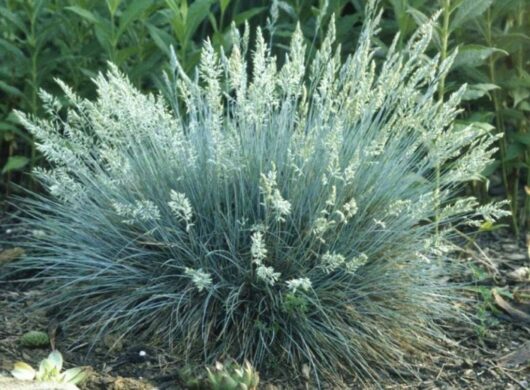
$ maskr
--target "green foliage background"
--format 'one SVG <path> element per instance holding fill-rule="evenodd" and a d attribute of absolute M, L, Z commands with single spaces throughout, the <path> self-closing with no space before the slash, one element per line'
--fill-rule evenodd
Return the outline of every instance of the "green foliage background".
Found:
<path fill-rule="evenodd" d="M 336 14 L 337 36 L 345 55 L 353 50 L 363 18 L 364 0 L 286 0 L 282 1 L 248 0 L 0 0 L 0 151 L 1 191 L 5 196 L 17 190 L 16 184 L 34 188 L 29 172 L 34 165 L 46 165 L 36 152 L 33 140 L 17 122 L 12 113 L 13 109 L 39 114 L 41 110 L 37 92 L 42 88 L 56 93 L 55 77 L 63 80 L 83 96 L 90 97 L 95 93 L 90 79 L 112 61 L 128 74 L 134 84 L 147 91 L 155 87 L 162 69 L 166 66 L 170 45 L 174 46 L 180 61 L 188 72 L 198 63 L 201 42 L 209 36 L 217 49 L 230 47 L 230 24 L 240 27 L 247 21 L 252 27 L 265 26 L 273 46 L 279 48 L 286 44 L 298 20 L 309 44 L 320 41 L 331 14 Z M 479 126 L 493 126 L 505 136 L 500 140 L 498 159 L 486 174 L 503 189 L 502 194 L 512 200 L 512 226 L 516 232 L 529 224 L 530 202 L 524 187 L 530 187 L 530 135 L 529 131 L 530 93 L 529 55 L 530 49 L 530 0 L 383 0 L 382 46 L 383 50 L 395 33 L 400 32 L 403 43 L 422 20 L 440 9 L 439 26 L 432 48 L 445 57 L 458 47 L 459 53 L 448 79 L 443 82 L 439 92 L 441 99 L 464 82 L 469 84 L 465 108 L 460 120 L 462 127 L 471 122 L 479 122 Z M 472 190 L 486 200 L 490 195 L 484 186 L 477 184 Z"/>

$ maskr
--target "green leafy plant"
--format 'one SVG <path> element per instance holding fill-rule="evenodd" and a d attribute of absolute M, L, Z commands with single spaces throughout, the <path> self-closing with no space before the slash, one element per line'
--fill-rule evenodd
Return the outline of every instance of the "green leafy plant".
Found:
<path fill-rule="evenodd" d="M 458 120 L 460 126 L 474 125 L 489 128 L 493 126 L 500 135 L 498 155 L 495 162 L 483 172 L 485 176 L 492 176 L 493 182 L 502 181 L 506 197 L 510 202 L 513 230 L 518 236 L 521 227 L 526 227 L 529 216 L 529 196 L 527 191 L 521 191 L 521 183 L 528 188 L 528 130 L 529 91 L 528 56 L 530 41 L 528 34 L 528 16 L 530 12 L 530 3 L 526 0 L 493 1 L 489 0 L 440 0 L 436 2 L 393 0 L 391 2 L 401 32 L 406 35 L 410 33 L 412 19 L 421 24 L 428 18 L 426 14 L 441 8 L 442 15 L 433 40 L 434 46 L 443 58 L 453 50 L 459 50 L 451 70 L 439 87 L 439 96 L 443 98 L 464 83 L 470 84 L 463 98 L 466 110 Z M 473 190 L 485 200 L 489 197 L 476 182 Z"/>
<path fill-rule="evenodd" d="M 259 374 L 247 360 L 242 366 L 241 366 L 234 362 L 230 362 L 225 364 L 218 362 L 211 368 L 207 368 L 207 379 L 206 381 L 208 389 L 215 390 L 255 390 L 258 388 L 259 380 Z"/>
<path fill-rule="evenodd" d="M 62 372 L 63 360 L 61 353 L 55 350 L 50 353 L 49 356 L 41 361 L 38 370 L 33 369 L 30 365 L 24 362 L 16 362 L 14 368 L 11 372 L 11 375 L 16 378 L 22 380 L 33 380 L 43 382 L 70 383 L 75 385 L 85 380 L 88 374 L 88 369 L 80 367 L 71 368 Z"/>
<path fill-rule="evenodd" d="M 528 114 L 530 110 L 530 75 L 527 70 L 529 60 L 530 38 L 528 34 L 530 9 L 530 2 L 523 0 L 515 0 L 506 2 L 494 2 L 477 25 L 475 31 L 476 36 L 492 50 L 492 54 L 487 58 L 487 67 L 474 75 L 496 87 L 491 92 L 493 111 L 491 109 L 497 130 L 503 134 L 499 160 L 496 165 L 500 167 L 505 188 L 511 203 L 514 231 L 518 234 L 520 226 L 528 227 L 530 220 L 529 191 L 522 192 L 524 202 L 521 208 L 519 204 L 521 183 L 528 188 L 530 183 L 529 137 Z"/>
<path fill-rule="evenodd" d="M 475 330 L 479 338 L 484 338 L 490 335 L 491 328 L 497 326 L 499 322 L 494 315 L 498 311 L 495 306 L 491 290 L 491 287 L 481 286 L 480 287 L 472 288 L 471 291 L 475 292 L 479 298 L 479 299 L 475 308 Z"/>
<path fill-rule="evenodd" d="M 50 340 L 48 335 L 46 332 L 38 331 L 29 331 L 22 335 L 20 339 L 21 345 L 25 347 L 36 348 L 46 347 L 50 346 Z"/>
<path fill-rule="evenodd" d="M 240 1 L 226 0 L 221 1 L 211 0 L 186 1 L 182 0 L 108 0 L 102 1 L 68 0 L 0 0 L 0 189 L 6 196 L 17 187 L 10 184 L 14 182 L 34 189 L 35 184 L 28 172 L 35 166 L 45 165 L 35 148 L 35 143 L 31 135 L 26 132 L 12 113 L 13 108 L 36 114 L 43 114 L 38 99 L 39 89 L 54 90 L 53 78 L 60 78 L 76 89 L 81 96 L 88 97 L 93 96 L 93 90 L 90 80 L 111 61 L 125 70 L 134 83 L 144 90 L 152 90 L 158 80 L 152 75 L 159 75 L 165 63 L 171 44 L 176 48 L 177 54 L 188 70 L 198 62 L 200 44 L 207 34 L 212 36 L 215 47 L 219 48 L 229 44 L 229 32 L 232 21 L 239 25 L 266 11 L 266 0 L 258 7 Z"/>
<path fill-rule="evenodd" d="M 398 52 L 396 38 L 378 67 L 375 61 L 379 17 L 371 6 L 355 53 L 342 60 L 333 17 L 321 46 L 310 55 L 301 28 L 296 29 L 283 65 L 279 66 L 259 28 L 254 49 L 249 52 L 249 31 L 231 30 L 234 45 L 229 54 L 218 55 L 210 41 L 206 41 L 195 77 L 191 79 L 173 54 L 166 87 L 169 105 L 160 97 L 140 93 L 114 66 L 95 80 L 99 97 L 94 101 L 83 99 L 62 83 L 67 105 L 47 92 L 41 94 L 49 120 L 18 113 L 20 120 L 37 140 L 52 169 L 35 171 L 49 195 L 34 197 L 21 202 L 20 224 L 43 233 L 23 239 L 26 258 L 8 265 L 12 271 L 38 271 L 32 280 L 42 280 L 49 297 L 38 304 L 65 314 L 64 327 L 83 325 L 96 341 L 107 332 L 164 343 L 184 357 L 210 364 L 222 355 L 250 361 L 260 371 L 279 365 L 293 367 L 296 373 L 308 366 L 318 386 L 323 378 L 338 385 L 344 375 L 354 375 L 368 383 L 398 370 L 415 371 L 411 362 L 423 353 L 441 349 L 446 336 L 436 321 L 454 318 L 455 287 L 445 277 L 459 266 L 448 255 L 455 228 L 493 222 L 507 214 L 498 203 L 479 206 L 474 197 L 456 198 L 464 182 L 482 179 L 480 174 L 491 161 L 497 137 L 477 125 L 457 129 L 453 124 L 465 87 L 442 100 L 438 98 L 439 84 L 449 71 L 454 57 L 426 56 L 435 23 L 429 19 Z"/>
<path fill-rule="evenodd" d="M 482 338 L 490 335 L 491 328 L 498 326 L 500 322 L 497 316 L 501 313 L 495 301 L 494 291 L 502 297 L 513 299 L 513 294 L 509 291 L 505 289 L 489 286 L 480 286 L 467 287 L 468 290 L 476 294 L 477 299 L 477 303 L 474 308 L 475 312 L 473 313 L 475 322 L 475 328 L 478 336 Z M 480 281 L 484 276 L 484 271 L 483 271 L 475 267 L 475 281 Z"/>

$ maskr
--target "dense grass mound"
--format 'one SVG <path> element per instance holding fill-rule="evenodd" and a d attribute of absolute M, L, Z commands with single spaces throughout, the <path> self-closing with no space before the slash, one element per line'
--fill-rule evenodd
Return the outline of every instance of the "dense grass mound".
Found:
<path fill-rule="evenodd" d="M 296 374 L 307 363 L 316 377 L 338 382 L 345 373 L 371 381 L 390 371 L 411 372 L 418 353 L 435 350 L 443 336 L 436 321 L 453 317 L 452 289 L 444 277 L 451 269 L 451 260 L 446 258 L 447 240 L 455 226 L 480 223 L 477 216 L 492 220 L 503 214 L 493 205 L 479 207 L 472 198 L 454 200 L 454 195 L 463 181 L 477 178 L 492 156 L 494 137 L 475 127 L 456 128 L 452 125 L 463 88 L 442 103 L 436 99 L 437 82 L 450 68 L 452 57 L 443 62 L 425 55 L 433 23 L 423 26 L 400 54 L 391 46 L 381 66 L 375 66 L 373 40 L 378 18 L 372 14 L 366 24 L 356 52 L 343 63 L 334 42 L 333 22 L 323 44 L 310 65 L 306 66 L 306 50 L 301 32 L 297 29 L 281 70 L 258 30 L 255 48 L 247 56 L 248 34 L 233 33 L 234 43 L 230 56 L 217 55 L 207 41 L 196 77 L 190 80 L 173 60 L 174 74 L 167 78 L 169 105 L 161 98 L 140 94 L 114 67 L 95 81 L 100 95 L 95 102 L 82 100 L 64 86 L 68 100 L 67 115 L 57 99 L 42 93 L 49 116 L 48 121 L 19 115 L 38 141 L 53 168 L 37 172 L 51 195 L 26 201 L 24 222 L 35 233 L 25 244 L 31 256 L 15 265 L 19 269 L 36 269 L 49 294 L 43 305 L 63 312 L 66 326 L 88 326 L 94 342 L 108 331 L 127 338 L 142 337 L 163 345 L 188 358 L 211 362 L 224 356 L 250 361 L 260 369 L 291 366 Z"/>

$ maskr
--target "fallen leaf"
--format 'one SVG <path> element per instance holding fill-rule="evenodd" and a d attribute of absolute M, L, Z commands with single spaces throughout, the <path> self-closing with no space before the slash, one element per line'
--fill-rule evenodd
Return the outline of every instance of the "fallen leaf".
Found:
<path fill-rule="evenodd" d="M 24 255 L 25 251 L 21 248 L 16 247 L 14 248 L 8 249 L 1 252 L 0 253 L 0 265 L 6 264 L 15 260 L 23 255 Z"/>
<path fill-rule="evenodd" d="M 530 362 L 530 341 L 525 342 L 520 348 L 504 356 L 499 359 L 499 364 L 503 366 L 510 367 L 515 367 L 526 364 L 528 362 Z"/>
<path fill-rule="evenodd" d="M 530 315 L 527 313 L 513 306 L 508 302 L 498 293 L 496 289 L 492 289 L 492 294 L 494 298 L 496 304 L 507 313 L 514 319 L 520 321 L 530 323 Z"/>
<path fill-rule="evenodd" d="M 520 267 L 512 271 L 507 274 L 508 278 L 509 278 L 515 281 L 522 282 L 529 281 L 530 279 L 530 267 Z"/>
<path fill-rule="evenodd" d="M 515 288 L 513 292 L 514 301 L 516 301 L 519 305 L 519 307 L 529 307 L 528 312 L 530 312 L 530 286 L 528 287 L 524 286 L 526 287 L 520 288 Z M 529 277 L 530 279 L 530 274 Z"/>
<path fill-rule="evenodd" d="M 310 376 L 310 372 L 311 372 L 310 368 L 308 364 L 303 364 L 302 369 L 302 373 L 303 377 L 307 380 L 309 380 Z"/>
<path fill-rule="evenodd" d="M 14 363 L 14 367 L 12 371 L 11 370 L 11 375 L 17 379 L 22 380 L 32 380 L 35 378 L 36 372 L 30 365 L 24 362 L 18 362 Z"/>
<path fill-rule="evenodd" d="M 125 378 L 118 376 L 115 380 L 113 384 L 108 388 L 114 390 L 152 390 L 157 389 L 151 385 L 140 380 L 135 379 L 131 378 Z"/>
<path fill-rule="evenodd" d="M 526 253 L 516 252 L 511 252 L 513 253 L 508 253 L 504 254 L 504 258 L 505 258 L 512 261 L 523 261 L 527 259 L 527 255 Z"/>

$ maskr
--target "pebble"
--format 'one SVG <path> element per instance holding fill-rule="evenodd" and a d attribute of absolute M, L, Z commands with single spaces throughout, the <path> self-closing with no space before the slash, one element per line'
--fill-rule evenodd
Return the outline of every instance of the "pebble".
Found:
<path fill-rule="evenodd" d="M 521 250 L 521 249 L 518 245 L 510 243 L 511 244 L 502 244 L 502 248 L 507 251 L 513 251 L 517 252 Z"/>
<path fill-rule="evenodd" d="M 470 377 L 474 377 L 475 375 L 474 371 L 471 369 L 469 369 L 464 371 L 464 376 L 470 378 Z"/>
<path fill-rule="evenodd" d="M 508 253 L 504 254 L 504 257 L 510 260 L 517 260 L 515 261 L 521 260 L 525 260 L 527 259 L 527 255 L 524 253 L 520 253 L 514 252 L 516 253 Z"/>
<path fill-rule="evenodd" d="M 80 390 L 77 386 L 68 383 L 50 382 L 41 382 L 21 380 L 16 379 L 12 378 L 0 378 L 0 389 L 21 390 Z"/>
<path fill-rule="evenodd" d="M 463 367 L 472 368 L 474 366 L 474 362 L 470 359 L 469 358 L 465 358 L 462 365 Z"/>

